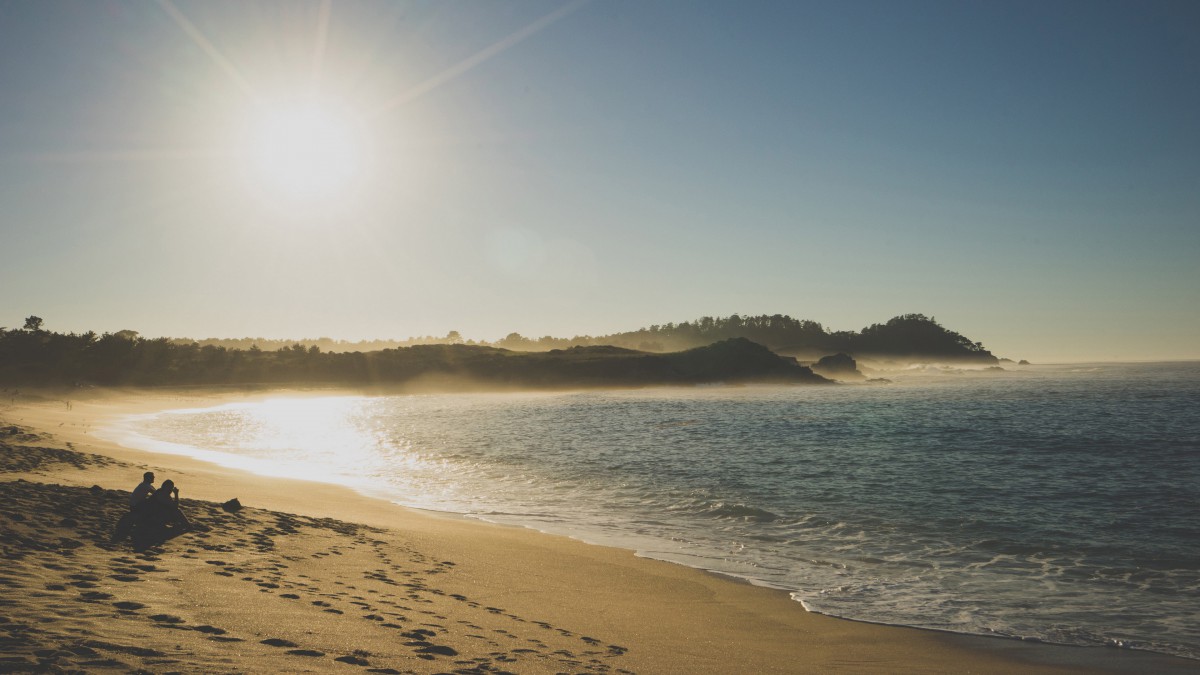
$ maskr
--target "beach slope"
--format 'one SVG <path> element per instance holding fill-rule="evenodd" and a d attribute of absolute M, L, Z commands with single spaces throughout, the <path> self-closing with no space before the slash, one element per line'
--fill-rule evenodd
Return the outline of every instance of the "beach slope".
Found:
<path fill-rule="evenodd" d="M 0 551 L 6 562 L 0 574 L 0 669 L 6 672 L 107 669 L 194 672 L 548 673 L 569 672 L 713 673 L 957 673 L 1192 672 L 1196 663 L 1125 651 L 1060 648 L 1008 640 L 986 640 L 846 621 L 807 613 L 785 594 L 613 549 L 519 529 L 412 511 L 337 486 L 264 478 L 177 456 L 152 454 L 103 442 L 89 433 L 113 414 L 221 403 L 222 397 L 159 393 L 64 401 L 45 396 L 12 401 L 0 414 Z M 183 507 L 197 528 L 142 551 L 110 536 L 144 470 L 175 480 L 183 489 Z M 220 505 L 235 496 L 245 508 L 229 511 Z"/>

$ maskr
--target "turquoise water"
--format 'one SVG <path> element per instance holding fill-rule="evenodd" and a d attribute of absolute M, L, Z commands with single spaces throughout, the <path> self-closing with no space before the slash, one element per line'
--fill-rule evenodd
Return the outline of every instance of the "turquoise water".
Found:
<path fill-rule="evenodd" d="M 1200 363 L 1020 368 L 1004 373 L 916 373 L 896 375 L 892 384 L 825 387 L 727 387 L 601 392 L 283 399 L 131 418 L 116 432 L 128 443 L 190 454 L 265 473 L 332 480 L 411 506 L 455 512 L 582 538 L 784 589 L 813 611 L 862 620 L 1071 644 L 1125 646 L 1200 659 Z"/>

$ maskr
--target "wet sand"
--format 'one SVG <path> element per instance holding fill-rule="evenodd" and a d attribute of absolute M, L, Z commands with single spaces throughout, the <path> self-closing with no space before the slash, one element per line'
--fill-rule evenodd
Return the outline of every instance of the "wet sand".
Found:
<path fill-rule="evenodd" d="M 1125 650 L 1062 647 L 853 622 L 808 613 L 785 594 L 669 563 L 637 558 L 632 553 L 525 530 L 407 509 L 332 485 L 260 477 L 183 457 L 124 448 L 92 435 L 97 427 L 117 415 L 281 395 L 272 392 L 138 391 L 1 394 L 0 404 L 0 587 L 0 671 L 143 670 L 162 672 L 560 673 L 961 673 L 1200 672 L 1200 663 Z M 180 485 L 183 507 L 197 528 L 142 551 L 110 539 L 114 526 L 145 469 Z M 245 507 L 231 513 L 220 506 L 234 497 Z"/>

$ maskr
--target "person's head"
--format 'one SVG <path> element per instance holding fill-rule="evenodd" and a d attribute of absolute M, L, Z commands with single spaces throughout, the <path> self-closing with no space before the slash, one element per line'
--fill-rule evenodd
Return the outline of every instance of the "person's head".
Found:
<path fill-rule="evenodd" d="M 143 474 L 143 482 L 148 483 L 153 483 L 155 479 L 155 476 L 153 472 L 148 471 Z"/>
<path fill-rule="evenodd" d="M 174 488 L 174 484 L 172 480 L 168 479 L 163 482 L 160 488 L 161 491 L 167 492 L 171 492 Z"/>

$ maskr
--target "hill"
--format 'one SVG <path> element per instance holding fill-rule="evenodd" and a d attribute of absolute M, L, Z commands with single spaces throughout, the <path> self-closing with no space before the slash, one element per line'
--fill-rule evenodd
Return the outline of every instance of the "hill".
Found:
<path fill-rule="evenodd" d="M 905 363 L 934 362 L 994 365 L 999 361 L 982 344 L 941 326 L 935 319 L 921 314 L 907 314 L 895 317 L 882 324 L 873 324 L 858 331 L 829 331 L 820 323 L 779 314 L 742 317 L 736 314 L 728 317 L 706 317 L 676 324 L 670 323 L 599 336 L 577 335 L 571 338 L 548 336 L 529 338 L 515 332 L 493 342 L 464 339 L 458 331 L 450 331 L 443 337 L 428 336 L 412 337 L 402 341 L 382 340 L 351 342 L 324 338 L 297 340 L 269 340 L 261 338 L 172 340 L 176 343 L 244 350 L 255 348 L 271 351 L 293 348 L 296 344 L 326 352 L 368 352 L 401 347 L 460 344 L 496 347 L 516 351 L 546 351 L 583 346 L 615 346 L 650 353 L 677 352 L 736 338 L 744 338 L 762 345 L 777 353 L 811 361 L 842 352 L 858 359 Z"/>
<path fill-rule="evenodd" d="M 982 345 L 942 326 L 934 319 L 921 314 L 908 314 L 895 317 L 882 324 L 873 324 L 858 331 L 828 331 L 819 323 L 776 314 L 745 317 L 737 315 L 721 318 L 704 317 L 695 321 L 676 324 L 655 325 L 637 330 L 598 337 L 577 337 L 569 339 L 546 337 L 534 341 L 513 333 L 494 344 L 511 349 L 537 349 L 560 348 L 574 344 L 606 344 L 654 352 L 683 350 L 735 338 L 745 338 L 762 345 L 777 353 L 812 361 L 831 354 L 844 353 L 858 359 L 907 363 L 932 362 L 995 365 L 999 360 Z"/>
<path fill-rule="evenodd" d="M 381 387 L 420 390 L 552 389 L 757 382 L 828 383 L 809 369 L 746 339 L 733 339 L 675 353 L 658 354 L 609 346 L 590 346 L 540 352 L 521 352 L 480 345 L 422 345 L 369 352 L 326 353 L 299 345 L 271 352 L 258 349 L 234 350 L 208 345 L 182 344 L 163 338 L 146 340 L 129 334 L 61 334 L 38 330 L 0 331 L 0 384 L 25 386 L 86 384 L 110 386 L 275 385 L 324 385 Z"/>

